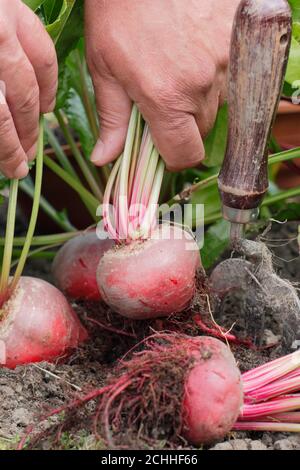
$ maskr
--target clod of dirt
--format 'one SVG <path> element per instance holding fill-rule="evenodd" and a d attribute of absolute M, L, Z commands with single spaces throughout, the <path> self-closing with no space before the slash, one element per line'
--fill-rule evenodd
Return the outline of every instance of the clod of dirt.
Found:
<path fill-rule="evenodd" d="M 232 439 L 234 440 L 227 441 L 217 444 L 209 450 L 231 451 L 234 450 L 240 451 L 247 450 L 267 450 L 267 448 L 261 441 L 248 439 Z"/>
<path fill-rule="evenodd" d="M 244 253 L 245 258 L 230 258 L 219 264 L 213 271 L 210 277 L 210 283 L 213 295 L 214 314 L 217 321 L 229 328 L 234 324 L 233 331 L 237 335 L 241 334 L 251 339 L 258 346 L 265 346 L 265 330 L 270 330 L 274 335 L 282 338 L 281 345 L 283 353 L 288 352 L 300 337 L 300 301 L 295 288 L 289 281 L 280 278 L 274 271 L 271 253 L 264 243 L 243 240 L 239 250 Z"/>

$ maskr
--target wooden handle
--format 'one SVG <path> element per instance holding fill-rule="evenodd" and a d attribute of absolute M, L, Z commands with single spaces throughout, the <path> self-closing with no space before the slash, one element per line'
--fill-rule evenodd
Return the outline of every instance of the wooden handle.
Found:
<path fill-rule="evenodd" d="M 261 201 L 268 187 L 267 145 L 279 100 L 286 68 L 291 38 L 291 13 L 290 8 L 286 0 L 242 0 L 236 13 L 231 41 L 228 93 L 229 117 L 229 129 L 226 153 L 218 181 L 220 193 L 223 203 L 226 207 L 246 210 L 256 208 Z"/>

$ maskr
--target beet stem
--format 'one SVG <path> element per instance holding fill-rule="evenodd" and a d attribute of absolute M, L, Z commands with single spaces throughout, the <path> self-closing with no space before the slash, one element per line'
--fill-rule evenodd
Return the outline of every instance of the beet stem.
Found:
<path fill-rule="evenodd" d="M 0 309 L 9 296 L 8 287 L 12 256 L 14 235 L 15 227 L 16 209 L 17 205 L 18 185 L 19 184 L 17 179 L 12 179 L 10 183 L 9 200 L 7 216 L 6 230 L 5 235 L 5 241 L 3 257 L 0 284 L 0 298 L 1 302 Z"/>
<path fill-rule="evenodd" d="M 43 117 L 41 117 L 39 127 L 39 134 L 37 155 L 36 162 L 36 169 L 35 184 L 33 202 L 32 208 L 31 215 L 25 240 L 24 244 L 14 276 L 12 281 L 9 286 L 10 292 L 13 292 L 17 285 L 22 274 L 28 254 L 30 250 L 31 242 L 35 230 L 39 209 L 39 203 L 40 199 L 42 182 L 43 170 L 43 162 L 44 140 L 44 132 Z"/>

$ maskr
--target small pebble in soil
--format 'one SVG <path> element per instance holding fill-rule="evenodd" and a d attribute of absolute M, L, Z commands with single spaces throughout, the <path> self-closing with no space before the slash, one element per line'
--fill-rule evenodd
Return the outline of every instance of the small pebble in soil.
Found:
<path fill-rule="evenodd" d="M 227 441 L 220 443 L 217 444 L 209 450 L 222 450 L 220 451 L 228 450 L 232 451 L 233 450 L 237 451 L 248 450 L 268 450 L 266 445 L 261 442 L 260 440 L 242 439 L 232 439 L 234 440 Z"/>

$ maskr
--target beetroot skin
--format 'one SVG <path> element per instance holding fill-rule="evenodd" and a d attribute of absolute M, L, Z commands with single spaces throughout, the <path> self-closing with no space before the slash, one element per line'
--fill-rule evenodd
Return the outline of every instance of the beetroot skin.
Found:
<path fill-rule="evenodd" d="M 94 231 L 90 231 L 79 235 L 68 241 L 63 246 L 58 252 L 53 263 L 52 270 L 56 285 L 61 290 L 69 297 L 73 299 L 83 299 L 95 301 L 101 300 L 101 295 L 97 285 L 96 274 L 96 270 L 100 260 L 105 252 L 111 248 L 114 244 L 113 240 L 107 239 L 99 239 Z"/>
<path fill-rule="evenodd" d="M 2 319 L 0 323 L 0 364 L 12 369 L 18 365 L 42 361 L 51 361 L 64 355 L 71 349 L 77 347 L 79 343 L 87 338 L 87 333 L 69 304 L 61 292 L 50 284 L 40 279 L 29 277 L 22 277 L 10 299 L 5 303 L 1 310 Z"/>
<path fill-rule="evenodd" d="M 198 246 L 191 236 L 178 227 L 163 225 L 156 230 L 153 238 L 143 241 L 134 241 L 129 244 L 109 250 L 104 255 L 100 261 L 97 271 L 97 279 L 102 298 L 113 310 L 124 316 L 134 319 L 146 319 L 169 315 L 183 310 L 190 303 L 195 291 L 195 280 L 196 270 L 201 264 Z M 171 235 L 167 238 L 167 230 Z"/>
<path fill-rule="evenodd" d="M 232 428 L 237 419 L 243 404 L 243 390 L 241 376 L 233 355 L 228 347 L 220 341 L 211 337 L 199 337 L 191 340 L 193 349 L 192 353 L 195 359 L 195 364 L 185 378 L 185 389 L 182 409 L 184 426 L 183 435 L 190 442 L 195 445 L 210 443 L 223 438 Z"/>

